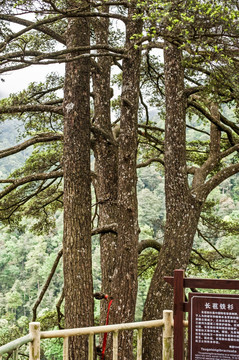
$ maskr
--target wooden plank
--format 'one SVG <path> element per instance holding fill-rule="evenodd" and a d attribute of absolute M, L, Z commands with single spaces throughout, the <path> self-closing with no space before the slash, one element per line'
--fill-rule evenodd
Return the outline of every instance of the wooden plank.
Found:
<path fill-rule="evenodd" d="M 235 290 L 239 290 L 239 280 L 223 279 L 205 279 L 189 278 L 185 278 L 184 281 L 184 287 L 189 288 L 197 288 L 216 289 L 222 289 Z"/>
<path fill-rule="evenodd" d="M 174 351 L 174 360 L 183 360 L 184 352 L 184 335 L 183 326 L 184 314 L 183 310 L 184 294 L 183 282 L 184 276 L 184 270 L 175 270 L 174 273 L 174 349 L 177 351 Z"/>
<path fill-rule="evenodd" d="M 239 280 L 229 279 L 212 279 L 192 278 L 184 278 L 183 285 L 184 288 L 196 288 L 217 289 L 239 290 Z M 169 276 L 165 276 L 167 277 L 164 277 L 164 280 L 172 286 L 174 285 L 174 277 Z"/>
<path fill-rule="evenodd" d="M 174 286 L 174 277 L 170 276 L 165 276 L 164 279 L 164 281 L 168 283 L 172 286 Z"/>

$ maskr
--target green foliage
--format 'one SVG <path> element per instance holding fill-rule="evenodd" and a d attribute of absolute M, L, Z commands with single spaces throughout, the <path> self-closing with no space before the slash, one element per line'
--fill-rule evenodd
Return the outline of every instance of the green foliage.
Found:
<path fill-rule="evenodd" d="M 54 329 L 58 327 L 58 319 L 56 310 L 54 310 L 42 309 L 39 313 L 37 320 L 38 321 L 41 323 L 41 329 L 42 331 L 46 331 L 50 329 Z M 61 326 L 63 325 L 65 324 L 61 324 Z"/>
<path fill-rule="evenodd" d="M 28 221 L 23 232 L 15 231 L 9 228 L 2 233 L 1 247 L 2 253 L 6 255 L 1 258 L 0 266 L 1 270 L 0 275 L 0 293 L 3 297 L 5 306 L 1 308 L 0 313 L 1 317 L 7 316 L 8 310 L 15 313 L 19 317 L 23 315 L 30 315 L 30 308 L 35 301 L 38 293 L 45 281 L 53 264 L 57 252 L 62 240 L 62 233 L 60 227 L 57 232 L 42 236 L 33 236 L 29 229 L 30 221 Z M 44 308 L 51 308 L 54 302 L 55 296 L 60 291 L 62 284 L 62 271 L 60 265 L 52 281 L 52 284 L 42 304 Z"/>
<path fill-rule="evenodd" d="M 42 104 L 46 104 L 61 105 L 62 101 L 61 95 L 64 81 L 63 77 L 59 76 L 56 72 L 48 74 L 45 81 L 39 83 L 33 82 L 24 90 L 16 94 L 12 94 L 6 99 L 1 99 L 0 104 L 2 108 L 14 106 L 18 106 L 30 105 L 34 107 L 34 105 L 40 106 Z M 22 123 L 19 134 L 19 139 L 25 138 L 31 136 L 41 133 L 54 131 L 55 132 L 62 131 L 63 127 L 63 123 L 62 116 L 55 113 L 40 112 L 42 111 L 29 111 L 26 115 L 23 111 L 21 118 Z M 15 113 L 12 114 L 2 115 L 1 118 L 3 120 L 16 117 Z"/>
<path fill-rule="evenodd" d="M 179 43 L 182 47 L 193 46 L 193 43 L 200 42 L 200 48 L 213 48 L 216 53 L 222 50 L 218 48 L 218 38 L 216 39 L 217 43 L 216 45 L 210 35 L 214 33 L 220 34 L 229 33 L 233 30 L 234 22 L 238 15 L 238 10 L 233 1 L 228 1 L 226 6 L 218 1 L 212 2 L 208 0 L 200 1 L 196 0 L 184 1 L 165 1 L 155 0 L 147 2 L 139 0 L 137 6 L 140 10 L 139 14 L 135 15 L 135 17 L 141 17 L 144 21 L 146 27 L 146 31 L 154 38 L 162 35 L 176 38 Z M 197 51 L 197 45 L 193 49 Z"/>
<path fill-rule="evenodd" d="M 146 168 L 139 169 L 138 173 L 139 177 L 138 184 L 138 200 L 140 205 L 138 212 L 140 228 L 141 228 L 140 239 L 146 239 L 152 236 L 155 238 L 161 238 L 165 219 L 164 189 L 163 182 L 163 177 L 158 173 L 154 167 L 150 167 Z"/>
<path fill-rule="evenodd" d="M 225 252 L 229 249 L 225 250 L 221 249 L 221 251 L 224 257 L 223 257 L 216 253 L 208 250 L 198 249 L 198 252 L 202 257 L 196 254 L 192 254 L 191 259 L 191 263 L 188 267 L 187 272 L 187 276 L 192 276 L 206 278 L 231 279 L 239 279 L 238 263 L 238 259 L 233 258 L 228 252 Z M 203 260 L 206 259 L 207 261 Z"/>
<path fill-rule="evenodd" d="M 54 339 L 47 339 L 43 341 L 42 342 L 42 347 L 44 354 L 46 357 L 46 359 L 51 358 L 49 359 L 56 360 L 62 360 L 63 358 L 63 339 L 61 338 L 56 338 Z"/>

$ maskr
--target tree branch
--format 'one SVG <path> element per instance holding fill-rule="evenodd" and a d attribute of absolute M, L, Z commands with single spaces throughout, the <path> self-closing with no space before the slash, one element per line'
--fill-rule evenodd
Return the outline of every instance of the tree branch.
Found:
<path fill-rule="evenodd" d="M 91 17 L 100 17 L 107 18 L 111 19 L 111 18 L 120 20 L 124 23 L 127 23 L 128 19 L 128 18 L 122 15 L 115 13 L 94 12 L 87 12 L 70 10 L 66 12 L 67 17 L 86 17 L 84 18 Z M 107 3 L 106 4 L 107 6 Z"/>
<path fill-rule="evenodd" d="M 19 197 L 16 199 L 17 201 L 11 204 L 9 205 L 11 206 L 5 206 L 4 208 L 0 208 L 0 210 L 5 212 L 9 211 L 8 215 L 5 217 L 0 219 L 3 221 L 10 220 L 11 216 L 22 206 L 24 205 L 31 199 L 35 196 L 39 195 L 40 193 L 44 191 L 52 185 L 54 184 L 57 179 L 53 179 L 53 180 L 49 182 L 45 185 L 45 180 L 43 180 L 36 190 L 36 191 L 26 196 L 19 200 Z"/>
<path fill-rule="evenodd" d="M 193 130 L 207 135 L 210 136 L 210 135 L 211 134 L 206 131 L 199 129 L 198 129 L 187 124 L 186 127 Z"/>
<path fill-rule="evenodd" d="M 106 141 L 112 145 L 117 146 L 117 143 L 113 136 L 112 137 L 111 133 L 106 131 L 98 126 L 92 125 L 91 128 L 92 133 L 96 136 L 102 136 Z"/>
<path fill-rule="evenodd" d="M 145 137 L 146 138 L 150 141 L 156 142 L 155 143 L 160 145 L 164 145 L 164 141 L 161 140 L 157 138 L 151 134 L 150 134 L 147 132 L 143 132 L 140 130 L 138 130 L 138 134 Z"/>
<path fill-rule="evenodd" d="M 239 127 L 233 122 L 229 120 L 223 115 L 220 112 L 220 119 L 224 124 L 228 126 L 235 131 L 236 134 L 239 135 Z"/>
<path fill-rule="evenodd" d="M 224 257 L 224 255 L 210 242 L 202 233 L 198 227 L 197 232 L 198 232 L 198 236 L 202 237 L 202 239 L 208 243 L 223 259 Z"/>
<path fill-rule="evenodd" d="M 227 134 L 229 142 L 233 145 L 235 145 L 235 141 L 234 140 L 233 135 L 230 129 L 223 124 L 221 123 L 223 122 L 219 121 L 216 119 L 197 102 L 193 100 L 194 101 L 190 100 L 188 101 L 188 105 L 193 107 L 203 114 L 206 118 L 216 125 L 217 125 L 220 130 L 225 132 Z"/>
<path fill-rule="evenodd" d="M 115 53 L 110 53 L 108 52 L 104 53 L 84 53 L 77 56 L 69 57 L 70 58 L 64 57 L 57 58 L 54 60 L 44 61 L 40 61 L 45 59 L 44 58 L 40 58 L 40 59 L 37 58 L 33 60 L 22 59 L 18 61 L 16 59 L 15 62 L 20 62 L 21 64 L 14 66 L 12 65 L 8 67 L 3 67 L 0 71 L 0 73 L 5 73 L 11 71 L 17 70 L 32 65 L 47 65 L 59 63 L 66 63 L 78 60 L 83 58 L 87 58 L 91 59 L 96 57 L 107 57 L 105 56 L 112 57 L 123 58 L 127 58 L 127 55 Z"/>
<path fill-rule="evenodd" d="M 139 92 L 140 98 L 141 103 L 145 110 L 146 118 L 146 124 L 150 123 L 149 122 L 149 112 L 147 104 L 144 102 L 143 95 L 141 91 Z"/>
<path fill-rule="evenodd" d="M 153 163 L 153 162 L 157 162 L 163 165 L 164 167 L 164 161 L 159 158 L 151 158 L 144 162 L 139 164 L 137 164 L 137 168 L 141 168 L 146 167 Z"/>
<path fill-rule="evenodd" d="M 208 260 L 199 252 L 195 249 L 192 249 L 192 251 L 196 253 L 203 261 L 205 261 L 212 270 L 218 270 L 218 269 L 212 266 L 209 260 Z"/>
<path fill-rule="evenodd" d="M 154 126 L 147 125 L 141 124 L 140 125 L 139 123 L 138 128 L 142 128 L 146 130 L 158 131 L 163 133 L 166 131 L 162 128 L 161 128 Z"/>
<path fill-rule="evenodd" d="M 0 60 L 3 61 L 5 60 L 12 61 L 15 59 L 15 62 L 19 57 L 20 61 L 24 61 L 24 57 L 36 57 L 34 58 L 36 59 L 31 61 L 38 62 L 47 59 L 59 59 L 68 54 L 72 54 L 79 53 L 79 51 L 82 51 L 97 50 L 97 49 L 110 51 L 116 55 L 117 54 L 122 55 L 125 51 L 124 49 L 120 49 L 115 47 L 111 47 L 105 44 L 96 44 L 98 45 L 87 46 L 83 46 L 65 49 L 53 52 L 46 52 L 44 53 L 40 51 L 32 50 L 26 50 L 10 53 L 0 56 Z"/>
<path fill-rule="evenodd" d="M 239 163 L 235 164 L 233 164 L 224 169 L 223 169 L 216 174 L 204 184 L 201 185 L 194 189 L 193 192 L 200 200 L 201 197 L 202 201 L 204 201 L 210 192 L 225 180 L 231 176 L 239 172 Z"/>
<path fill-rule="evenodd" d="M 63 140 L 63 136 L 62 134 L 50 133 L 43 133 L 37 135 L 32 138 L 27 140 L 20 144 L 7 149 L 1 150 L 0 151 L 0 159 L 17 153 L 35 144 L 40 143 L 50 142 L 54 141 Z M 11 180 L 11 182 L 14 182 L 16 180 Z M 5 181 L 8 182 L 9 182 L 9 180 Z"/>
<path fill-rule="evenodd" d="M 48 35 L 59 42 L 65 45 L 65 41 L 64 37 L 63 37 L 49 28 L 44 26 L 44 25 L 49 24 L 62 19 L 66 16 L 62 15 L 58 15 L 54 17 L 45 19 L 37 22 L 36 23 L 29 20 L 23 19 L 25 18 L 20 18 L 14 15 L 4 14 L 0 13 L 0 19 L 3 20 L 18 24 L 27 27 L 16 34 L 18 36 L 33 29 L 36 29 L 45 34 Z M 6 41 L 8 42 L 15 38 L 15 34 L 9 36 Z M 2 43 L 0 46 L 4 46 L 5 44 L 6 43 Z M 3 50 L 1 49 L 0 49 L 1 52 Z"/>
<path fill-rule="evenodd" d="M 59 329 L 62 329 L 61 322 L 61 320 L 64 316 L 61 311 L 61 305 L 64 299 L 64 287 L 63 287 L 61 295 L 56 305 L 57 312 L 58 318 L 58 325 Z"/>
<path fill-rule="evenodd" d="M 37 309 L 43 298 L 49 286 L 57 267 L 60 260 L 63 254 L 63 249 L 61 249 L 58 253 L 53 265 L 50 273 L 41 291 L 39 296 L 32 309 L 33 315 L 32 321 L 36 321 L 36 313 Z M 110 231 L 115 233 L 116 232 L 115 228 L 117 228 L 117 224 L 111 224 L 109 225 L 101 228 L 93 229 L 92 231 L 92 235 L 98 234 L 99 233 L 110 232 Z M 61 314 L 62 315 L 60 311 L 60 306 L 63 300 L 64 296 L 64 289 L 61 296 L 57 304 L 58 320 L 58 322 L 60 317 L 59 314 Z"/>
<path fill-rule="evenodd" d="M 14 190 L 19 186 L 35 181 L 44 180 L 61 177 L 63 176 L 63 171 L 61 170 L 57 171 L 53 171 L 49 173 L 42 173 L 32 174 L 27 176 L 20 179 L 9 179 L 12 184 L 10 185 L 0 192 L 0 199 L 2 198 Z"/>
<path fill-rule="evenodd" d="M 148 240 L 143 240 L 138 243 L 138 254 L 141 254 L 142 251 L 148 248 L 153 248 L 157 250 L 159 253 L 162 247 L 162 245 L 157 241 L 153 239 L 146 239 Z"/>
<path fill-rule="evenodd" d="M 93 236 L 99 234 L 107 233 L 111 232 L 115 234 L 117 234 L 118 223 L 117 225 L 117 223 L 114 223 L 100 227 L 92 229 L 91 234 Z"/>
<path fill-rule="evenodd" d="M 234 152 L 237 151 L 238 153 L 239 149 L 239 144 L 237 144 L 224 151 L 220 153 L 220 159 L 222 159 L 230 155 Z"/>
<path fill-rule="evenodd" d="M 27 112 L 52 112 L 56 113 L 60 115 L 64 115 L 63 114 L 62 106 L 49 105 L 45 104 L 35 104 L 31 105 L 19 105 L 5 106 L 1 106 L 0 110 L 0 114 L 11 114 Z"/>

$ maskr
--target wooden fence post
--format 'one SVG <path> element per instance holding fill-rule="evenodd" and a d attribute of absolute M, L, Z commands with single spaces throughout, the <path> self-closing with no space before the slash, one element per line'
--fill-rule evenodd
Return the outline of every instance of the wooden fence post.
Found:
<path fill-rule="evenodd" d="M 13 353 L 13 360 L 18 360 L 18 348 L 14 350 Z"/>
<path fill-rule="evenodd" d="M 184 332 L 183 323 L 184 317 L 183 304 L 185 299 L 184 290 L 184 271 L 179 269 L 175 270 L 174 271 L 174 351 L 174 360 L 183 360 L 184 356 Z"/>
<path fill-rule="evenodd" d="M 113 334 L 113 360 L 117 360 L 118 358 L 118 331 L 114 331 Z"/>
<path fill-rule="evenodd" d="M 69 344 L 69 337 L 64 337 L 63 346 L 63 360 L 68 360 Z"/>
<path fill-rule="evenodd" d="M 163 327 L 163 360 L 172 360 L 173 358 L 173 311 L 169 310 L 164 310 L 163 313 L 164 326 Z"/>
<path fill-rule="evenodd" d="M 40 323 L 38 322 L 33 322 L 29 324 L 29 332 L 32 337 L 33 337 L 33 341 L 30 343 L 29 348 L 29 360 L 40 360 Z"/>

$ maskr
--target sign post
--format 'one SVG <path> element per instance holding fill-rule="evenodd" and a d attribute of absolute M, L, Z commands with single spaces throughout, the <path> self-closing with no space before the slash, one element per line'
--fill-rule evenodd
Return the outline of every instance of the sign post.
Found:
<path fill-rule="evenodd" d="M 184 316 L 183 305 L 185 298 L 183 282 L 184 280 L 184 271 L 180 270 L 175 270 L 174 273 L 174 349 L 178 349 L 177 350 L 174 354 L 174 360 L 182 360 L 183 355 L 184 351 L 184 337 L 183 322 Z"/>
<path fill-rule="evenodd" d="M 196 359 L 199 360 L 218 360 L 239 359 L 239 295 L 205 294 L 201 293 L 197 294 L 190 293 L 189 300 L 189 346 L 190 360 Z"/>
<path fill-rule="evenodd" d="M 239 360 L 239 295 L 219 294 L 206 294 L 197 292 L 189 293 L 189 302 L 184 302 L 184 288 L 197 288 L 218 289 L 239 290 L 239 280 L 200 279 L 194 278 L 184 278 L 184 270 L 174 270 L 174 277 L 165 277 L 164 280 L 174 287 L 174 360 L 183 360 L 184 356 L 183 335 L 183 326 L 184 312 L 189 312 L 189 360 Z"/>

